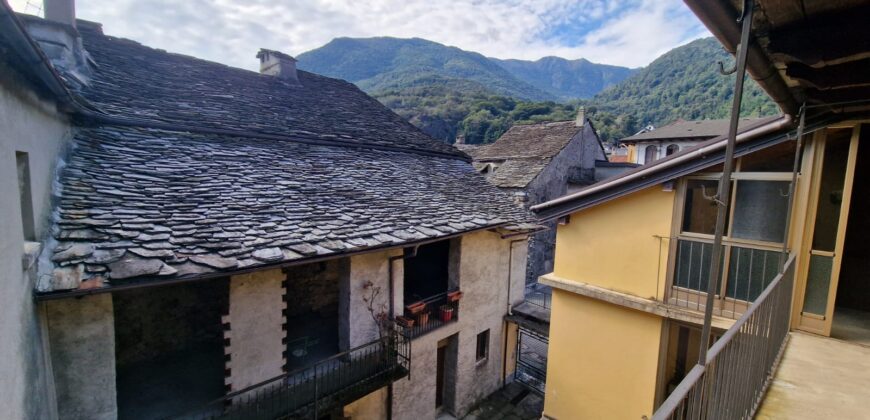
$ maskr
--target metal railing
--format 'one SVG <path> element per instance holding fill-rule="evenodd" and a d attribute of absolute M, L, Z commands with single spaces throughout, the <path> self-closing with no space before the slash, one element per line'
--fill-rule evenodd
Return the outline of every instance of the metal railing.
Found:
<path fill-rule="evenodd" d="M 795 266 L 793 254 L 785 264 L 782 274 L 777 275 L 752 304 L 725 334 L 710 347 L 706 365 L 698 364 L 691 370 L 654 414 L 653 420 L 676 419 L 751 419 L 763 398 L 770 380 L 774 373 L 787 340 Z"/>
<path fill-rule="evenodd" d="M 410 370 L 410 340 L 397 328 L 386 332 L 384 337 L 372 342 L 335 355 L 304 368 L 293 371 L 228 394 L 193 412 L 174 418 L 185 419 L 242 419 L 317 418 L 331 410 L 351 402 L 408 374 Z"/>
<path fill-rule="evenodd" d="M 524 301 L 548 310 L 551 310 L 552 293 L 552 289 L 548 286 L 537 283 L 533 283 L 526 286 L 525 291 Z"/>
<path fill-rule="evenodd" d="M 781 251 L 728 244 L 724 244 L 721 281 L 716 288 L 717 292 L 714 302 L 713 314 L 722 317 L 737 319 L 772 281 L 777 275 L 780 262 Z M 676 259 L 673 270 L 672 284 L 668 291 L 666 302 L 672 305 L 700 311 L 704 310 L 710 274 L 710 266 L 713 246 L 712 241 L 695 239 L 677 238 Z"/>
<path fill-rule="evenodd" d="M 520 327 L 518 333 L 516 371 L 514 376 L 517 381 L 535 391 L 541 394 L 545 393 L 546 376 L 548 345 L 548 337 L 544 336 L 526 328 Z"/>
<path fill-rule="evenodd" d="M 449 291 L 441 293 L 414 303 L 419 306 L 421 302 L 423 306 L 414 313 L 406 308 L 404 319 L 404 332 L 410 338 L 416 338 L 426 334 L 443 326 L 457 321 L 459 316 L 458 300 L 452 302 L 448 295 L 459 291 Z M 407 320 L 411 320 L 411 324 L 408 324 Z"/>

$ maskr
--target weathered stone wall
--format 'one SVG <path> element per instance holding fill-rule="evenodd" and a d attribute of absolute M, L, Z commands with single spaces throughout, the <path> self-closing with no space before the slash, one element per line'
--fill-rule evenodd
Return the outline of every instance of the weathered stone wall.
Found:
<path fill-rule="evenodd" d="M 24 251 L 23 221 L 19 199 L 19 189 L 16 165 L 16 151 L 27 152 L 29 156 L 31 195 L 36 240 L 41 240 L 47 236 L 52 182 L 59 155 L 70 137 L 68 122 L 55 110 L 54 105 L 40 100 L 24 88 L 28 85 L 19 75 L 0 65 L 0 166 L 0 211 L 0 287 L 4 291 L 0 296 L 0 394 L 0 412 L 4 418 L 19 419 L 43 419 L 56 417 L 51 374 L 48 367 L 39 312 L 32 298 L 35 278 L 35 267 L 24 268 L 22 262 Z"/>
<path fill-rule="evenodd" d="M 284 282 L 286 276 L 279 268 L 231 277 L 229 288 L 229 310 L 223 321 L 225 325 L 224 337 L 229 343 L 224 351 L 229 357 L 226 363 L 227 373 L 226 381 L 229 391 L 238 390 L 281 374 L 286 363 L 284 356 L 285 346 L 283 342 L 285 336 L 284 325 L 286 321 L 284 314 L 286 308 Z"/>
<path fill-rule="evenodd" d="M 167 353 L 189 348 L 204 342 L 220 342 L 223 334 L 221 315 L 225 314 L 228 308 L 228 278 L 189 283 L 155 288 L 136 289 L 120 292 L 113 294 L 116 346 L 116 362 L 120 366 L 147 360 Z"/>
<path fill-rule="evenodd" d="M 115 341 L 112 294 L 101 294 L 79 298 L 44 302 L 51 346 L 51 363 L 53 368 L 57 397 L 58 414 L 61 419 L 108 420 L 117 418 L 118 412 L 116 397 Z"/>
<path fill-rule="evenodd" d="M 525 262 L 522 242 L 514 245 L 514 261 L 509 261 L 510 241 L 490 232 L 479 232 L 461 236 L 461 249 L 457 282 L 464 294 L 459 306 L 457 322 L 446 325 L 414 340 L 412 344 L 412 372 L 410 380 L 403 379 L 394 384 L 393 415 L 394 419 L 432 419 L 437 417 L 436 406 L 436 391 L 437 348 L 439 341 L 455 335 L 456 345 L 456 371 L 447 374 L 447 378 L 455 375 L 455 393 L 445 400 L 445 409 L 458 417 L 464 415 L 478 402 L 499 388 L 502 383 L 505 324 L 502 317 L 507 313 L 508 290 L 514 291 L 522 287 Z M 476 348 L 477 334 L 486 330 L 490 330 L 489 356 L 480 362 L 476 361 Z M 522 295 L 511 295 L 511 302 L 516 303 L 522 300 Z M 514 266 L 514 273 L 510 272 L 510 266 Z M 515 280 L 514 284 L 509 284 L 509 280 Z"/>

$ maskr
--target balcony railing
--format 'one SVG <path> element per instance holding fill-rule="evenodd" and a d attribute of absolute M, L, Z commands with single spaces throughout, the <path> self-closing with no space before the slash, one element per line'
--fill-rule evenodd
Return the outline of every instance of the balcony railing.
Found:
<path fill-rule="evenodd" d="M 710 347 L 706 365 L 699 364 L 694 367 L 653 415 L 653 420 L 679 419 L 751 419 L 762 400 L 785 347 L 789 326 L 790 310 L 795 268 L 795 257 L 791 256 L 783 269 L 783 273 L 776 276 L 728 331 Z"/>
<path fill-rule="evenodd" d="M 403 332 L 411 338 L 417 338 L 443 326 L 457 321 L 459 316 L 459 307 L 458 303 L 461 296 L 461 292 L 454 290 L 435 295 L 417 302 L 414 302 L 406 306 L 405 315 L 398 321 L 405 327 Z"/>
<path fill-rule="evenodd" d="M 720 282 L 716 288 L 717 292 L 713 310 L 715 315 L 734 319 L 738 318 L 772 281 L 778 273 L 781 250 L 724 244 L 723 249 L 723 269 Z M 706 293 L 709 281 L 709 273 L 713 247 L 712 240 L 691 239 L 677 238 L 676 256 L 672 279 L 672 286 L 669 291 L 667 302 L 672 305 L 703 311 L 706 300 Z"/>
<path fill-rule="evenodd" d="M 408 375 L 410 371 L 410 344 L 406 335 L 396 329 L 387 332 L 384 337 L 359 347 L 335 355 L 307 367 L 284 374 L 229 394 L 192 413 L 177 417 L 184 419 L 238 419 L 317 418 L 333 409 L 340 407 L 366 395 L 400 378 Z"/>
<path fill-rule="evenodd" d="M 537 283 L 526 285 L 525 292 L 524 301 L 548 310 L 551 310 L 552 289 L 548 286 Z"/>

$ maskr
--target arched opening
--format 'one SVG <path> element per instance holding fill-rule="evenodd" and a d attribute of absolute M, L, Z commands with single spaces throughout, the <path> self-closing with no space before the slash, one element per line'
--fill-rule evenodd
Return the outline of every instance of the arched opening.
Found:
<path fill-rule="evenodd" d="M 644 164 L 647 164 L 653 162 L 657 159 L 658 155 L 658 147 L 656 146 L 648 146 L 645 150 L 644 160 Z"/>
<path fill-rule="evenodd" d="M 675 144 L 670 144 L 672 145 L 667 146 L 666 151 L 666 156 L 669 156 L 675 153 L 677 153 L 680 149 L 680 147 L 679 146 Z"/>

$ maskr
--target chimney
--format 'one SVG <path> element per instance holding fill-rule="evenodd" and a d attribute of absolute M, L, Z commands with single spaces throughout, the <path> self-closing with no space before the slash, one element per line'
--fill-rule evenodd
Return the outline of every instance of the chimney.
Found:
<path fill-rule="evenodd" d="M 577 114 L 575 120 L 575 125 L 579 127 L 584 126 L 586 122 L 585 111 L 585 107 L 581 106 L 579 106 Z"/>
<path fill-rule="evenodd" d="M 256 57 L 260 60 L 260 74 L 275 76 L 295 84 L 299 83 L 296 67 L 296 59 L 286 54 L 277 51 L 265 49 L 260 49 Z"/>
<path fill-rule="evenodd" d="M 45 19 L 74 27 L 76 26 L 75 19 L 75 0 L 44 0 L 44 5 L 43 3 Z"/>

